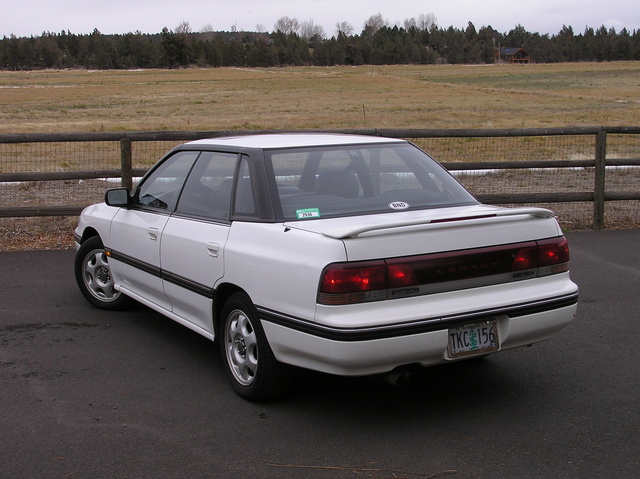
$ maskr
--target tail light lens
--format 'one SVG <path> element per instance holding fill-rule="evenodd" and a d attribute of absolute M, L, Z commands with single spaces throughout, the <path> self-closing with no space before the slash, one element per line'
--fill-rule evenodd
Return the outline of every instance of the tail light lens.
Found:
<path fill-rule="evenodd" d="M 538 276 L 544 276 L 568 271 L 569 267 L 569 259 L 570 259 L 568 243 L 564 237 L 560 237 L 546 240 L 538 241 Z"/>
<path fill-rule="evenodd" d="M 318 303 L 328 305 L 341 305 L 383 300 L 403 296 L 398 294 L 400 288 L 409 288 L 405 292 L 412 295 L 427 294 L 437 291 L 454 290 L 463 287 L 474 287 L 478 278 L 494 276 L 496 282 L 485 282 L 485 284 L 495 284 L 550 275 L 568 271 L 569 267 L 569 248 L 565 238 L 561 236 L 551 239 L 453 252 L 439 253 L 394 259 L 330 264 L 323 270 L 319 288 Z M 437 283 L 449 285 L 445 288 L 433 287 Z M 462 285 L 465 280 L 470 283 L 466 286 Z"/>
<path fill-rule="evenodd" d="M 330 305 L 350 304 L 374 301 L 384 299 L 383 295 L 387 288 L 387 269 L 384 260 L 348 263 L 337 263 L 327 266 L 323 272 L 318 299 L 318 303 Z"/>
<path fill-rule="evenodd" d="M 553 265 L 561 263 L 569 263 L 569 252 L 568 243 L 564 237 L 560 237 L 547 240 L 537 241 L 538 247 L 539 266 L 541 267 Z"/>
<path fill-rule="evenodd" d="M 519 249 L 515 256 L 512 267 L 514 271 L 522 271 L 531 269 L 537 267 L 537 246 L 527 247 Z"/>
<path fill-rule="evenodd" d="M 396 263 L 394 264 L 387 264 L 388 272 L 388 287 L 393 288 L 410 286 L 418 284 L 416 273 L 414 269 L 410 264 L 402 263 Z"/>
<path fill-rule="evenodd" d="M 321 288 L 323 292 L 335 294 L 370 291 L 372 290 L 383 289 L 387 287 L 387 274 L 385 262 L 381 260 L 379 261 L 335 264 L 330 266 L 325 271 Z"/>

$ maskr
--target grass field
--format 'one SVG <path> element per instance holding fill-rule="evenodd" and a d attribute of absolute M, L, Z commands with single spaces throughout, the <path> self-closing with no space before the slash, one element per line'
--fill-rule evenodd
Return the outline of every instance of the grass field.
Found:
<path fill-rule="evenodd" d="M 640 62 L 601 63 L 469 66 L 455 65 L 256 69 L 203 69 L 127 71 L 71 71 L 0 72 L 0 133 L 34 133 L 116 131 L 383 128 L 526 128 L 582 126 L 640 126 Z M 594 158 L 593 137 L 549 137 L 440 139 L 415 141 L 441 161 L 536 160 L 566 160 Z M 119 167 L 119 143 L 45 143 L 6 145 L 0 149 L 0 172 L 95 170 Z M 459 180 L 474 193 L 504 193 L 593 191 L 593 171 L 524 172 L 520 170 L 486 175 L 458 175 Z M 0 184 L 0 203 L 4 206 L 47 206 L 82 205 L 100 201 L 108 184 L 99 180 L 30 182 Z M 0 218 L 0 251 L 30 248 L 43 249 L 72 247 L 71 233 L 77 218 Z M 590 228 L 591 203 L 548 205 L 558 213 L 562 227 L 573 230 Z M 628 227 L 640 224 L 638 201 L 607 203 L 607 227 Z M 638 158 L 640 147 L 639 135 L 609 135 L 606 154 L 615 158 Z M 607 175 L 607 187 L 619 191 L 637 191 L 640 170 L 630 169 Z M 135 145 L 134 164 L 138 167 L 148 167 L 172 145 Z"/>
<path fill-rule="evenodd" d="M 640 62 L 465 66 L 455 65 L 278 68 L 274 69 L 237 69 L 233 68 L 129 71 L 64 71 L 0 72 L 0 133 L 183 130 L 322 128 L 516 128 L 608 125 L 635 126 L 640 124 Z"/>

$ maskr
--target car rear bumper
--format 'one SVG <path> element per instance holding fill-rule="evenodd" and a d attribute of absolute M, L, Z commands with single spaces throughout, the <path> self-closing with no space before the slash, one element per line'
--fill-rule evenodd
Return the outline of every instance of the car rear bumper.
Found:
<path fill-rule="evenodd" d="M 452 317 L 426 320 L 380 328 L 329 328 L 299 323 L 259 308 L 262 324 L 273 352 L 279 361 L 301 367 L 333 374 L 348 376 L 368 375 L 388 372 L 397 367 L 412 364 L 427 366 L 454 360 L 448 350 L 450 328 L 474 322 L 495 321 L 499 339 L 499 350 L 505 350 L 533 344 L 551 338 L 572 321 L 576 312 L 578 295 L 577 290 L 572 293 L 542 301 Z"/>

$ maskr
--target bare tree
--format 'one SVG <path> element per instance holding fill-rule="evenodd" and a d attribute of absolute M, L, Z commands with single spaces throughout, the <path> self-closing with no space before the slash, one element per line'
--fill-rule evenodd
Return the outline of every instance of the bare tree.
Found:
<path fill-rule="evenodd" d="M 381 13 L 376 14 L 371 16 L 365 23 L 364 27 L 370 34 L 374 34 L 383 27 L 388 26 L 389 23 L 388 20 L 384 19 Z"/>
<path fill-rule="evenodd" d="M 326 38 L 326 33 L 321 25 L 316 25 L 312 19 L 308 21 L 303 21 L 300 26 L 300 36 L 305 39 L 318 38 Z"/>
<path fill-rule="evenodd" d="M 204 25 L 201 30 L 202 33 L 209 33 L 213 32 L 213 27 L 211 23 L 208 23 Z"/>
<path fill-rule="evenodd" d="M 430 31 L 436 27 L 437 27 L 437 19 L 434 13 L 431 12 L 426 14 L 420 14 L 418 18 L 417 25 L 415 26 L 421 30 Z"/>
<path fill-rule="evenodd" d="M 175 33 L 180 34 L 188 34 L 192 33 L 192 30 L 190 25 L 188 21 L 182 20 L 182 22 L 176 27 L 175 32 Z"/>
<path fill-rule="evenodd" d="M 404 20 L 404 29 L 408 31 L 409 30 L 413 28 L 417 28 L 417 21 L 414 16 L 412 18 Z"/>
<path fill-rule="evenodd" d="M 264 33 L 268 31 L 267 30 L 266 27 L 262 24 L 257 24 L 255 27 L 256 32 L 260 33 Z"/>
<path fill-rule="evenodd" d="M 287 15 L 278 19 L 274 25 L 274 31 L 279 31 L 287 35 L 293 33 L 299 33 L 300 29 L 300 23 L 298 19 L 294 18 L 289 18 Z"/>
<path fill-rule="evenodd" d="M 407 30 L 414 28 L 424 31 L 429 31 L 433 29 L 437 25 L 437 21 L 435 16 L 432 12 L 427 14 L 420 14 L 418 18 L 413 17 L 409 19 L 404 19 L 404 29 Z"/>
<path fill-rule="evenodd" d="M 349 22 L 345 21 L 337 23 L 336 24 L 336 36 L 344 35 L 342 36 L 349 36 L 353 34 L 354 28 Z"/>

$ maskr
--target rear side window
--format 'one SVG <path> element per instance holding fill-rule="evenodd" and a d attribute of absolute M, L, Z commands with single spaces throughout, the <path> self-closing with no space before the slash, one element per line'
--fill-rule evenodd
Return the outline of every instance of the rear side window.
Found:
<path fill-rule="evenodd" d="M 243 155 L 239 168 L 237 182 L 233 197 L 232 198 L 232 210 L 234 215 L 244 217 L 248 217 L 252 218 L 257 216 L 256 208 L 255 193 L 253 187 L 249 162 L 247 157 Z"/>
<path fill-rule="evenodd" d="M 274 173 L 282 214 L 285 219 L 304 219 L 420 209 L 478 203 L 447 171 L 422 151 L 407 142 L 387 145 L 361 145 L 346 147 L 312 148 L 271 152 L 269 156 Z"/>
<path fill-rule="evenodd" d="M 233 178 L 238 160 L 238 154 L 203 151 L 200 155 L 186 183 L 177 208 L 177 213 L 187 215 L 225 221 L 229 220 L 231 192 L 232 193 Z"/>

